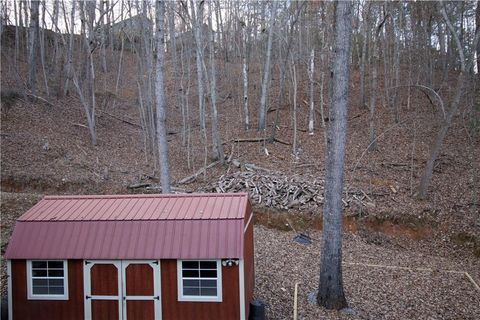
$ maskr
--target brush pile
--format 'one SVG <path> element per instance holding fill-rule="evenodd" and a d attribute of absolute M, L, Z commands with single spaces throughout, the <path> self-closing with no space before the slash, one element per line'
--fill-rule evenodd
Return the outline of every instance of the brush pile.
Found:
<path fill-rule="evenodd" d="M 312 177 L 308 180 L 304 177 L 290 177 L 274 172 L 262 172 L 256 171 L 239 171 L 223 175 L 215 182 L 205 187 L 204 191 L 221 193 L 230 192 L 245 192 L 249 193 L 252 202 L 261 206 L 279 209 L 288 209 L 295 208 L 303 211 L 309 211 L 318 207 L 323 204 L 324 198 L 324 180 Z"/>

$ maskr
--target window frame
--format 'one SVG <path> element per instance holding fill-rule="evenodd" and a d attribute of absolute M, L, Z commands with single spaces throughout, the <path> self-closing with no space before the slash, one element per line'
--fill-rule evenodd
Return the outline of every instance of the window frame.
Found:
<path fill-rule="evenodd" d="M 178 301 L 189 302 L 222 302 L 222 267 L 221 260 L 217 259 L 186 259 L 184 260 L 177 260 L 177 297 Z M 217 284 L 217 296 L 200 296 L 183 295 L 183 287 L 182 262 L 191 261 L 197 262 L 208 261 L 212 261 L 216 262 L 217 274 L 216 280 Z M 213 278 L 204 278 L 204 279 L 213 280 Z M 200 277 L 197 279 L 202 279 Z"/>
<path fill-rule="evenodd" d="M 69 300 L 68 279 L 68 260 L 48 259 L 34 259 L 32 260 L 28 260 L 26 265 L 27 269 L 27 296 L 28 300 Z M 63 277 L 49 277 L 47 275 L 46 279 L 50 278 L 59 279 L 63 279 L 64 294 L 33 294 L 33 279 L 39 277 L 33 277 L 32 272 L 32 262 L 36 262 L 39 261 L 44 262 L 55 261 L 59 261 L 63 262 Z"/>

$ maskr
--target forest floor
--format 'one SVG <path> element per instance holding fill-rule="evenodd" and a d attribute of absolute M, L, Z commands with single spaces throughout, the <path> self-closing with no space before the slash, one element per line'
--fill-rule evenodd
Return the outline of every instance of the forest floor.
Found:
<path fill-rule="evenodd" d="M 408 104 L 406 91 L 401 91 L 398 103 L 401 122 L 395 123 L 391 112 L 380 97 L 375 121 L 378 138 L 376 151 L 368 152 L 368 112 L 359 105 L 358 71 L 352 68 L 347 139 L 345 178 L 346 188 L 363 192 L 370 198 L 367 206 L 352 203 L 345 207 L 345 229 L 344 270 L 346 293 L 357 318 L 402 318 L 406 313 L 412 318 L 474 318 L 478 311 L 480 293 L 462 275 L 367 267 L 348 263 L 360 263 L 467 271 L 480 283 L 480 215 L 479 211 L 480 141 L 469 135 L 468 112 L 472 98 L 467 94 L 444 144 L 435 168 L 427 200 L 418 200 L 415 194 L 429 151 L 442 120 L 442 112 L 421 93 L 413 91 Z M 112 194 L 147 191 L 128 189 L 130 185 L 140 183 L 158 183 L 157 165 L 145 148 L 137 101 L 135 57 L 126 53 L 117 95 L 114 88 L 115 71 L 97 75 L 97 122 L 98 144 L 94 147 L 90 142 L 82 105 L 74 95 L 62 98 L 46 97 L 49 103 L 33 102 L 23 98 L 8 106 L 2 104 L 1 117 L 1 252 L 3 256 L 15 219 L 45 194 Z M 254 203 L 256 218 L 256 295 L 267 303 L 269 318 L 276 319 L 291 317 L 293 284 L 300 281 L 299 314 L 305 319 L 335 317 L 307 303 L 306 297 L 317 285 L 321 231 L 321 207 L 306 211 L 297 209 L 281 210 Z M 244 163 L 252 163 L 287 177 L 324 178 L 325 134 L 318 115 L 315 134 L 310 136 L 307 131 L 308 78 L 299 76 L 298 133 L 298 155 L 293 154 L 291 145 L 281 143 L 235 142 L 237 138 L 261 138 L 270 136 L 271 124 L 266 132 L 244 131 L 242 124 L 241 70 L 239 65 L 219 62 L 219 116 L 220 132 L 226 154 Z M 169 96 L 168 121 L 169 159 L 173 185 L 189 192 L 202 190 L 228 173 L 244 169 L 231 164 L 214 166 L 191 183 L 179 186 L 178 181 L 213 161 L 204 155 L 204 145 L 198 125 L 197 96 L 190 97 L 190 133 L 185 137 L 189 145 L 183 146 L 181 110 L 174 97 Z M 291 110 L 292 90 L 287 89 L 286 101 L 278 102 L 279 79 L 273 74 L 268 123 L 272 123 L 276 109 L 281 108 L 277 139 L 292 144 L 293 136 Z M 1 91 L 18 88 L 14 67 L 6 53 L 2 58 Z M 255 126 L 261 69 L 259 65 L 251 65 L 251 117 Z M 316 240 L 309 247 L 292 243 L 292 224 L 296 231 L 310 232 Z M 445 85 L 439 94 L 448 97 L 451 86 Z M 167 92 L 174 92 L 175 81 L 167 82 Z M 19 63 L 18 74 L 26 75 L 25 64 Z M 109 57 L 108 66 L 117 66 L 117 58 Z M 319 89 L 317 85 L 315 101 L 319 102 Z M 193 94 L 195 82 L 193 76 L 191 83 Z"/>

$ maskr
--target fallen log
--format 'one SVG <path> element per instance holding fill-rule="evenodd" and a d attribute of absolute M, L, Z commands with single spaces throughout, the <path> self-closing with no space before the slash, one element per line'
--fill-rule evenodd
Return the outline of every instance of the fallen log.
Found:
<path fill-rule="evenodd" d="M 179 181 L 178 184 L 186 184 L 194 181 L 199 175 L 203 174 L 206 170 L 211 168 L 215 166 L 221 162 L 218 159 L 217 161 L 213 162 L 197 171 L 195 173 L 184 178 Z"/>

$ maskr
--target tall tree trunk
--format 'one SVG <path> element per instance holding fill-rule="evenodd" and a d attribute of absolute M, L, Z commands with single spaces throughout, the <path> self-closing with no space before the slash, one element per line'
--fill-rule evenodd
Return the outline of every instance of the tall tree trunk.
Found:
<path fill-rule="evenodd" d="M 318 304 L 329 309 L 341 309 L 347 306 L 343 288 L 342 265 L 342 201 L 344 165 L 347 123 L 347 110 L 349 77 L 350 45 L 352 29 L 351 23 L 352 13 L 352 1 L 337 1 L 335 9 L 335 38 L 334 42 L 335 54 L 332 70 L 332 97 L 329 113 L 328 140 L 326 162 L 325 199 L 323 214 L 323 223 L 322 250 L 320 272 L 320 281 L 317 298 Z"/>
<path fill-rule="evenodd" d="M 40 56 L 43 75 L 44 81 L 45 89 L 47 96 L 50 96 L 50 92 L 48 82 L 46 71 L 45 55 L 45 34 L 44 30 L 46 30 L 46 23 L 45 19 L 46 15 L 46 5 L 45 1 L 42 1 L 42 27 L 39 31 L 39 36 L 40 36 L 39 40 L 40 48 Z"/>
<path fill-rule="evenodd" d="M 249 108 L 248 93 L 248 47 L 249 47 L 247 35 L 247 30 L 246 32 L 247 27 L 245 24 L 242 29 L 243 47 L 242 62 L 243 89 L 243 96 L 244 118 L 244 126 L 245 130 L 249 130 L 250 128 Z"/>
<path fill-rule="evenodd" d="M 365 68 L 367 60 L 367 54 L 368 32 L 368 26 L 370 10 L 370 1 L 364 4 L 368 7 L 364 11 L 363 21 L 362 26 L 362 32 L 363 36 L 361 56 L 360 71 L 360 96 L 361 108 L 366 108 L 367 104 L 366 102 L 365 87 Z"/>
<path fill-rule="evenodd" d="M 295 61 L 293 57 L 293 55 L 291 55 L 291 60 L 290 69 L 292 77 L 293 93 L 293 105 L 292 103 L 293 109 L 292 111 L 293 115 L 293 134 L 292 153 L 296 159 L 298 157 L 297 150 L 297 81 L 296 70 Z"/>
<path fill-rule="evenodd" d="M 266 56 L 266 60 L 264 70 L 262 85 L 260 106 L 258 116 L 258 130 L 265 130 L 266 126 L 266 114 L 268 94 L 270 82 L 270 71 L 271 57 L 273 37 L 274 26 L 277 7 L 277 1 L 273 1 L 272 10 L 270 18 L 268 40 Z"/>
<path fill-rule="evenodd" d="M 216 85 L 216 72 L 214 54 L 215 53 L 214 46 L 214 35 L 211 17 L 209 14 L 209 35 L 210 39 L 209 44 L 209 51 L 211 70 L 210 88 L 211 94 L 211 121 L 212 139 L 213 159 L 219 160 L 223 165 L 224 161 L 224 155 L 223 148 L 219 133 L 218 124 L 218 115 L 216 102 L 217 98 Z"/>
<path fill-rule="evenodd" d="M 28 42 L 29 53 L 28 66 L 29 70 L 28 75 L 28 87 L 35 95 L 37 88 L 37 80 L 36 82 L 37 74 L 37 58 L 38 54 L 39 34 L 39 7 L 40 1 L 31 1 L 31 7 L 30 22 Z"/>
<path fill-rule="evenodd" d="M 309 112 L 309 124 L 308 126 L 309 134 L 312 135 L 314 134 L 314 119 L 315 115 L 314 92 L 314 81 L 315 51 L 313 48 L 311 51 L 309 65 L 308 70 L 308 74 L 310 86 L 310 90 L 309 95 L 310 95 Z"/>
<path fill-rule="evenodd" d="M 156 77 L 155 86 L 156 100 L 157 122 L 157 135 L 159 155 L 160 175 L 160 180 L 162 189 L 162 193 L 171 193 L 168 157 L 168 149 L 166 129 L 166 101 L 164 83 L 164 41 L 164 26 L 165 2 L 156 0 L 156 51 L 157 55 L 156 60 Z"/>
<path fill-rule="evenodd" d="M 70 20 L 70 29 L 71 27 L 70 33 L 68 49 L 67 53 L 66 78 L 66 79 L 63 90 L 63 95 L 67 95 L 69 88 L 69 81 L 71 81 L 73 77 L 73 58 L 74 36 L 75 18 L 76 0 L 73 0 L 71 4 L 72 4 Z"/>
<path fill-rule="evenodd" d="M 17 68 L 17 64 L 19 52 L 19 25 L 17 17 L 17 1 L 14 1 L 14 23 L 16 27 L 15 28 L 15 38 L 14 57 L 14 66 L 16 70 Z"/>
<path fill-rule="evenodd" d="M 369 117 L 369 144 L 368 149 L 371 151 L 376 150 L 376 144 L 375 121 L 376 105 L 378 86 L 378 65 L 379 61 L 378 44 L 378 39 L 375 35 L 372 40 L 373 49 L 372 56 L 372 76 L 370 92 Z"/>
<path fill-rule="evenodd" d="M 476 32 L 477 34 L 480 30 L 480 1 L 477 1 L 476 12 Z M 477 74 L 480 79 L 480 42 L 478 42 L 476 48 L 476 54 L 477 58 L 476 62 L 477 66 Z"/>
<path fill-rule="evenodd" d="M 203 42 L 202 38 L 203 18 L 203 10 L 204 2 L 197 0 L 194 2 L 193 0 L 191 1 L 192 7 L 192 12 L 195 43 L 196 43 L 196 57 L 197 73 L 198 89 L 199 111 L 200 127 L 203 131 L 206 129 L 205 118 L 205 108 L 203 74 L 203 67 L 202 63 L 203 59 Z M 198 5 L 194 6 L 196 2 Z"/>

